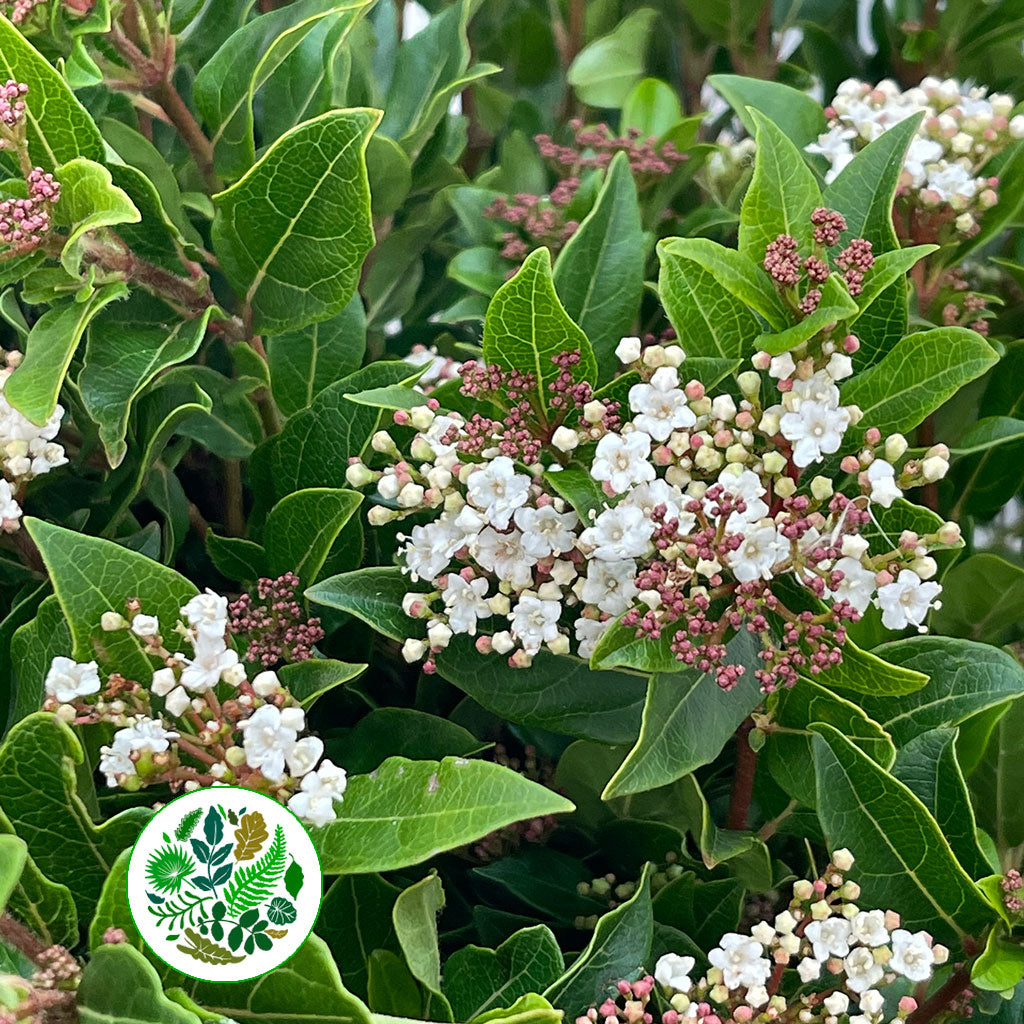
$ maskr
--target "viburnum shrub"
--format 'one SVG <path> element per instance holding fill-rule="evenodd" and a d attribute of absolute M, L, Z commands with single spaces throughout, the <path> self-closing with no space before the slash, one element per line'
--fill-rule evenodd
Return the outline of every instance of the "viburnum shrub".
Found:
<path fill-rule="evenodd" d="M 1024 813 L 1016 771 L 1024 752 L 1024 291 L 1024 81 L 1019 10 L 1010 0 L 909 4 L 601 4 L 450 0 L 17 0 L 0 14 L 0 1024 L 261 1022 L 508 1024 L 1020 1024 L 1024 1019 Z M 229 785 L 240 810 L 186 814 L 163 835 L 147 898 L 182 929 L 201 978 L 180 975 L 146 942 L 128 898 L 132 849 L 153 813 L 175 797 Z M 290 960 L 251 981 L 218 980 L 218 970 L 297 932 L 320 890 L 254 807 L 269 797 L 312 842 L 324 873 L 317 923 Z M 239 877 L 270 902 L 228 910 L 215 891 L 245 858 Z"/>

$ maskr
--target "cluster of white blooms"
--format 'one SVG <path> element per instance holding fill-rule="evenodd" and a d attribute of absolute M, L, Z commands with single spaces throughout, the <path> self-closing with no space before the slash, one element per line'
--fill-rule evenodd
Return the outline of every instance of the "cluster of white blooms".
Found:
<path fill-rule="evenodd" d="M 439 354 L 436 346 L 428 346 L 416 343 L 404 358 L 405 362 L 415 367 L 425 367 L 416 384 L 416 389 L 424 393 L 428 393 L 447 380 L 456 378 L 461 364 L 453 358 Z"/>
<path fill-rule="evenodd" d="M 707 395 L 701 382 L 685 379 L 684 351 L 677 345 L 642 347 L 637 338 L 622 339 L 617 352 L 634 382 L 621 388 L 629 410 L 591 397 L 585 385 L 572 385 L 580 407 L 565 402 L 556 421 L 529 412 L 529 376 L 466 364 L 464 391 L 499 401 L 503 388 L 516 394 L 507 422 L 443 412 L 435 399 L 395 418 L 417 429 L 405 459 L 386 430 L 373 437 L 373 449 L 395 461 L 380 472 L 354 459 L 346 476 L 352 487 L 374 484 L 381 502 L 369 512 L 372 525 L 416 515 L 419 521 L 401 540 L 400 563 L 419 589 L 405 596 L 404 611 L 425 623 L 425 637 L 406 640 L 403 654 L 433 672 L 433 659 L 457 633 L 476 637 L 477 650 L 508 655 L 511 666 L 526 667 L 541 650 L 587 658 L 613 623 L 668 646 L 680 662 L 714 672 L 723 689 L 733 687 L 744 668 L 726 663 L 725 643 L 742 626 L 761 637 L 763 666 L 756 672 L 765 691 L 794 682 L 799 672 L 817 673 L 840 661 L 846 625 L 875 603 L 889 629 L 920 628 L 940 591 L 931 549 L 960 541 L 955 523 L 925 537 L 909 531 L 873 552 L 862 531 L 873 522 L 872 505 L 888 508 L 904 489 L 941 479 L 948 467 L 948 449 L 937 445 L 922 458 L 906 459 L 907 441 L 869 429 L 840 466 L 855 479 L 860 493 L 850 497 L 835 491 L 830 478 L 804 472 L 839 451 L 861 410 L 842 403 L 837 382 L 849 376 L 856 338 L 773 357 L 759 352 L 737 383 L 743 398 Z M 823 603 L 820 613 L 788 608 L 773 584 L 781 578 L 798 582 Z M 778 401 L 762 406 L 762 389 L 775 388 Z"/>
<path fill-rule="evenodd" d="M 998 179 L 983 174 L 986 163 L 1015 139 L 1024 138 L 1024 115 L 1012 115 L 1015 100 L 1004 94 L 989 94 L 984 87 L 970 87 L 957 81 L 925 77 L 919 86 L 903 91 L 890 79 L 874 85 L 852 78 L 842 83 L 826 112 L 830 119 L 828 130 L 805 149 L 824 156 L 831 164 L 825 181 L 832 181 L 863 147 L 906 118 L 923 111 L 924 117 L 906 155 L 899 193 L 905 207 L 897 218 L 897 227 L 906 238 L 921 242 L 941 240 L 939 232 L 948 224 L 961 236 L 976 233 L 980 216 L 998 201 Z"/>
<path fill-rule="evenodd" d="M 839 850 L 821 879 L 794 883 L 792 903 L 770 923 L 765 921 L 754 926 L 750 935 L 727 933 L 707 956 L 711 966 L 703 977 L 693 977 L 695 958 L 670 953 L 659 958 L 653 978 L 672 1006 L 662 1017 L 663 1024 L 703 1024 L 730 1019 L 740 1023 L 764 1019 L 798 1020 L 803 1024 L 879 1024 L 902 1021 L 918 1007 L 915 999 L 903 995 L 895 1012 L 886 1013 L 886 987 L 904 980 L 917 984 L 929 982 L 935 967 L 947 962 L 949 952 L 924 931 L 911 932 L 900 927 L 899 915 L 890 910 L 863 909 L 856 903 L 861 887 L 843 877 L 855 860 L 847 850 Z"/>
<path fill-rule="evenodd" d="M 67 463 L 63 447 L 53 440 L 58 433 L 65 410 L 59 404 L 45 424 L 39 427 L 10 405 L 3 392 L 7 380 L 20 363 L 21 353 L 13 351 L 0 353 L 4 365 L 0 365 L 0 471 L 0 529 L 10 533 L 19 528 L 22 511 L 17 497 L 29 480 Z"/>
<path fill-rule="evenodd" d="M 227 599 L 209 590 L 190 599 L 171 632 L 188 652 L 167 650 L 157 617 L 143 613 L 135 601 L 128 602 L 127 617 L 113 610 L 104 614 L 100 626 L 108 633 L 129 632 L 155 665 L 150 681 L 144 685 L 112 672 L 103 682 L 96 661 L 79 663 L 68 657 L 55 657 L 45 679 L 46 708 L 72 724 L 109 723 L 118 727 L 109 745 L 101 746 L 99 768 L 110 786 L 134 790 L 157 783 L 169 783 L 174 792 L 218 783 L 247 786 L 277 797 L 304 820 L 320 826 L 336 818 L 335 801 L 341 801 L 346 785 L 346 772 L 325 757 L 323 740 L 305 733 L 305 712 L 272 670 L 261 670 L 250 680 L 232 640 Z"/>

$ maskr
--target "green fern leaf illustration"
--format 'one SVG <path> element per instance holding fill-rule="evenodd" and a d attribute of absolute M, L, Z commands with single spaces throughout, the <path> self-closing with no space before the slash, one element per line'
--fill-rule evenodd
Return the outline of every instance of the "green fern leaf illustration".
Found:
<path fill-rule="evenodd" d="M 191 835 L 200 820 L 202 813 L 202 808 L 196 808 L 186 814 L 178 825 L 175 831 L 175 836 L 178 840 L 183 841 L 187 840 Z"/>
<path fill-rule="evenodd" d="M 236 917 L 242 912 L 259 906 L 268 900 L 284 871 L 286 860 L 286 848 L 284 832 L 282 826 L 276 826 L 273 842 L 263 856 L 251 864 L 237 869 L 231 882 L 224 892 L 224 900 L 227 905 L 227 917 Z"/>

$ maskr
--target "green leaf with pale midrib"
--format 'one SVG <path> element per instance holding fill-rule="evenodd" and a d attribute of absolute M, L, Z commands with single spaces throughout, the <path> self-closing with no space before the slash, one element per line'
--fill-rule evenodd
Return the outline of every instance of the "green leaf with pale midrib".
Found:
<path fill-rule="evenodd" d="M 861 905 L 891 908 L 900 914 L 902 927 L 910 931 L 925 929 L 941 942 L 956 943 L 966 935 L 979 935 L 997 916 L 955 859 L 941 831 L 922 803 L 905 785 L 887 773 L 832 726 L 816 723 L 812 728 L 817 780 L 818 815 L 831 849 L 845 847 L 856 850 L 858 882 L 862 890 Z"/>
<path fill-rule="evenodd" d="M 428 1020 L 453 1021 L 452 1009 L 441 989 L 441 966 L 438 939 L 437 920 L 446 905 L 441 881 L 434 872 L 419 882 L 403 890 L 397 898 L 391 912 L 396 936 L 409 969 L 424 990 L 423 1016 Z"/>
<path fill-rule="evenodd" d="M 570 812 L 574 807 L 567 800 L 510 770 L 489 762 L 447 758 L 440 762 L 414 761 L 398 757 L 388 759 L 374 774 L 351 777 L 336 821 L 310 831 L 325 874 L 393 870 L 419 863 L 440 852 L 460 846 L 512 822 L 544 815 Z"/>
<path fill-rule="evenodd" d="M 217 196 L 212 241 L 224 274 L 252 314 L 254 330 L 269 334 L 286 332 L 333 316 L 345 306 L 356 288 L 360 267 L 374 240 L 365 159 L 366 144 L 381 115 L 376 110 L 335 110 L 300 125 L 279 138 L 239 182 Z"/>
<path fill-rule="evenodd" d="M 574 379 L 595 383 L 597 374 L 597 363 L 587 335 L 570 318 L 556 293 L 552 278 L 549 250 L 541 247 L 529 255 L 515 276 L 499 289 L 488 306 L 482 343 L 485 362 L 534 375 L 537 395 L 541 408 L 547 409 L 550 395 L 548 384 L 557 378 L 560 371 L 551 358 L 563 352 L 579 351 L 581 360 L 573 370 Z"/>

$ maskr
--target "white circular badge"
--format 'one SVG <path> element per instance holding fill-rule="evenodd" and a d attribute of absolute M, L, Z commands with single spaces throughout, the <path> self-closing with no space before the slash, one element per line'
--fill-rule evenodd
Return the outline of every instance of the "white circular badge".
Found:
<path fill-rule="evenodd" d="M 269 972 L 290 958 L 310 934 L 320 907 L 323 882 L 318 858 L 304 825 L 287 808 L 271 798 L 242 787 L 215 786 L 198 790 L 171 801 L 150 819 L 133 847 L 127 871 L 127 896 L 132 917 L 144 941 L 158 957 L 179 972 L 206 982 L 231 982 L 249 980 Z"/>

